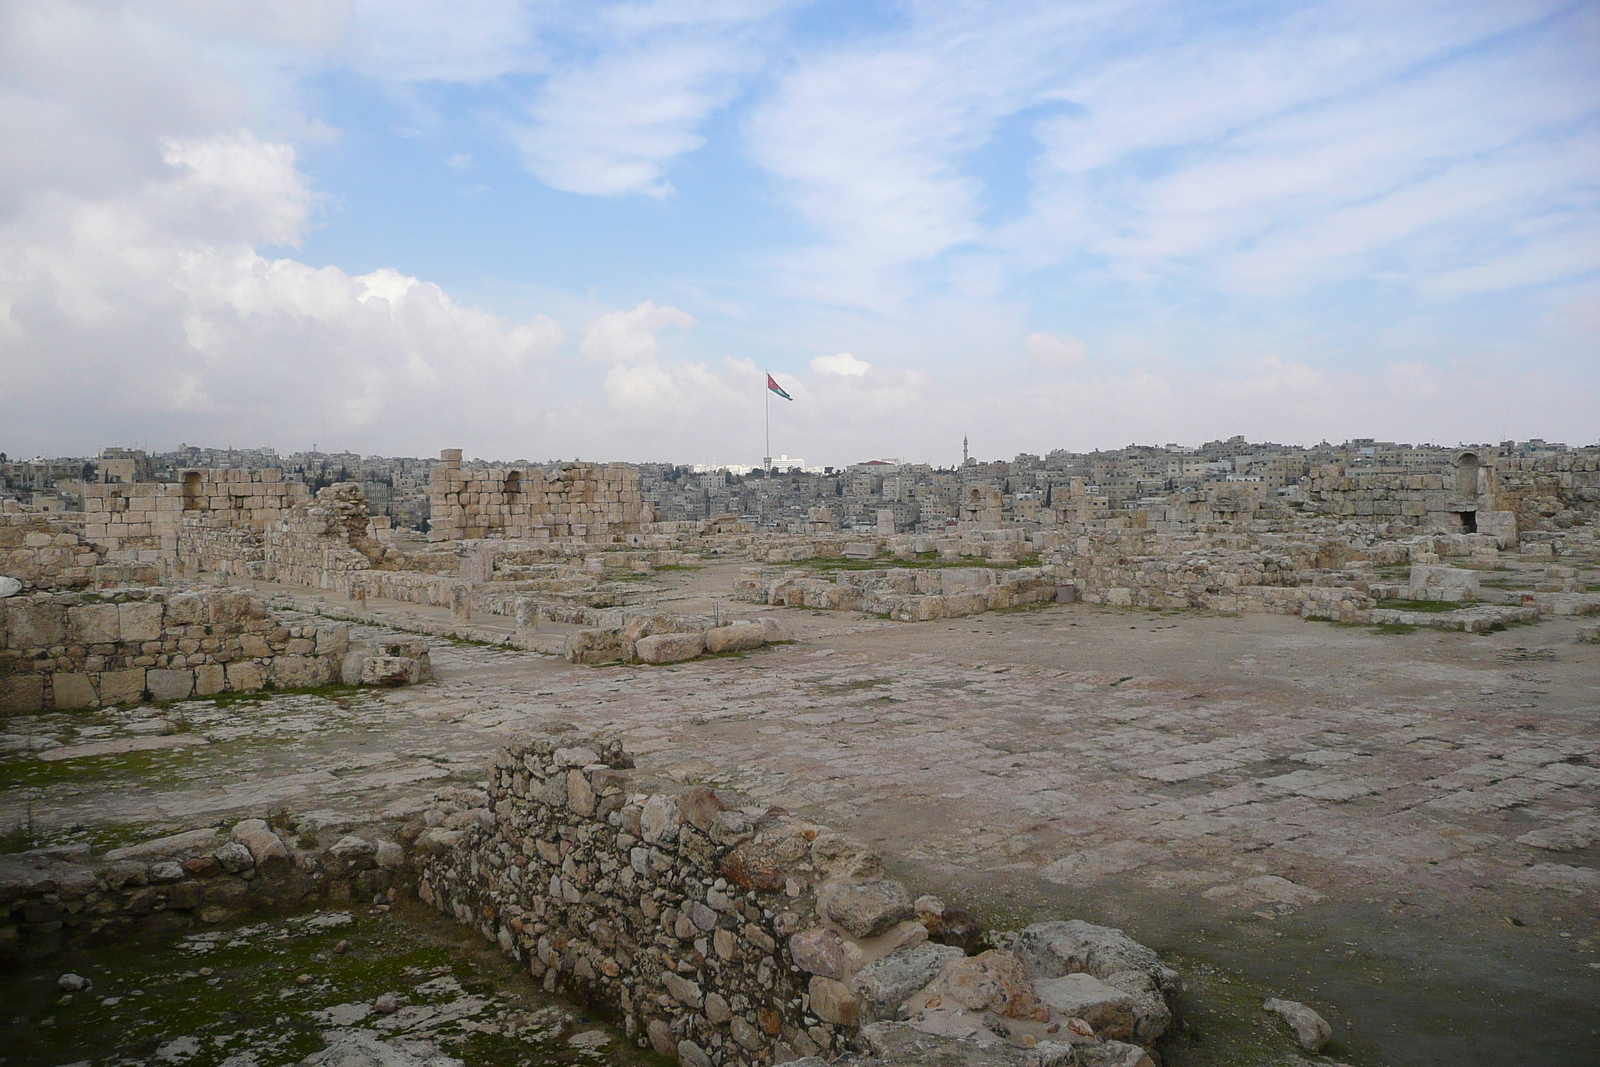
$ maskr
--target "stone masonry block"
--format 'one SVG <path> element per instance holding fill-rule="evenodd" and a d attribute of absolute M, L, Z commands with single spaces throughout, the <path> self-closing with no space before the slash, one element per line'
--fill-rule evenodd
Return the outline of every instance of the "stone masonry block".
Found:
<path fill-rule="evenodd" d="M 142 699 L 145 689 L 145 668 L 131 668 L 118 671 L 102 672 L 98 678 L 100 702 L 104 705 L 116 704 L 123 705 L 135 703 Z"/>
<path fill-rule="evenodd" d="M 187 699 L 193 692 L 196 678 L 191 670 L 151 669 L 146 672 L 146 687 L 155 701 L 171 701 Z"/>
<path fill-rule="evenodd" d="M 98 706 L 99 700 L 90 678 L 87 674 L 58 672 L 52 676 L 53 698 L 53 706 L 58 709 L 71 709 Z"/>

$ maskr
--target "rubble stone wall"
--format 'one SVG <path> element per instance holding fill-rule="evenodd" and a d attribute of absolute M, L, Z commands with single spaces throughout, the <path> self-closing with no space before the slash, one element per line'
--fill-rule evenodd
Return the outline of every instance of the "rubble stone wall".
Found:
<path fill-rule="evenodd" d="M 224 692 L 325 685 L 338 680 L 349 646 L 348 627 L 285 625 L 270 614 L 261 600 L 250 592 L 234 589 L 183 591 L 162 588 L 132 589 L 101 593 L 42 593 L 0 599 L 0 709 L 22 711 L 138 703 L 141 699 L 175 700 Z"/>
<path fill-rule="evenodd" d="M 893 1062 L 964 1062 L 950 1036 L 974 1035 L 996 1064 L 1152 1065 L 1144 1049 L 1169 1026 L 1177 976 L 1150 951 L 1117 931 L 1078 922 L 1038 924 L 998 941 L 1003 947 L 968 957 L 980 933 L 970 917 L 885 877 L 882 857 L 861 843 L 773 808 L 749 806 L 705 787 L 664 782 L 637 771 L 617 740 L 548 732 L 514 739 L 491 764 L 487 809 L 476 819 L 418 829 L 413 845 L 419 898 L 481 933 L 555 990 L 601 1003 L 620 1014 L 627 1035 L 688 1067 L 745 1067 L 903 1044 L 921 1053 L 885 1056 Z"/>
<path fill-rule="evenodd" d="M 443 462 L 432 470 L 430 486 L 430 541 L 499 537 L 536 540 L 567 539 L 603 543 L 641 531 L 642 525 L 654 519 L 653 507 L 643 501 L 637 471 L 622 463 L 603 465 L 576 463 L 548 473 L 538 467 L 507 469 L 462 469 L 459 450 L 445 450 Z"/>

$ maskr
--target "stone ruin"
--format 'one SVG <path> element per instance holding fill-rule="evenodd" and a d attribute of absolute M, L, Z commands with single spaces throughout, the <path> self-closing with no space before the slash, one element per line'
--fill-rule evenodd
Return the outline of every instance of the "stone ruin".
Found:
<path fill-rule="evenodd" d="M 647 578 L 659 568 L 732 560 L 745 566 L 727 590 L 729 598 L 772 607 L 859 611 L 909 623 L 1074 600 L 1117 607 L 1279 613 L 1358 624 L 1402 624 L 1482 631 L 1553 615 L 1600 612 L 1600 601 L 1571 564 L 1600 559 L 1594 518 L 1600 509 L 1600 456 L 1592 452 L 1503 457 L 1466 450 L 1446 473 L 1398 473 L 1323 466 L 1286 498 L 1249 484 L 1112 511 L 1077 481 L 1048 508 L 1032 499 L 1007 522 L 995 485 L 965 485 L 955 526 L 936 534 L 896 534 L 892 513 L 874 535 L 836 530 L 827 507 L 789 529 L 754 528 L 729 515 L 693 522 L 659 522 L 639 491 L 638 471 L 623 464 L 464 469 L 459 449 L 446 449 L 429 485 L 430 528 L 426 541 L 370 514 L 359 485 L 343 482 L 316 492 L 278 470 L 184 470 L 175 481 L 87 485 L 84 514 L 46 516 L 9 509 L 0 517 L 0 570 L 23 590 L 76 594 L 186 580 L 270 582 L 346 597 L 354 607 L 318 609 L 354 622 L 376 621 L 359 608 L 369 598 L 450 609 L 449 622 L 419 616 L 407 624 L 420 632 L 491 640 L 584 663 L 627 661 L 664 664 L 786 639 L 769 615 L 759 634 L 750 621 L 664 610 Z M 195 693 L 214 685 L 217 650 L 153 647 L 136 655 L 146 669 L 193 671 Z M 1509 563 L 1545 568 L 1535 589 L 1511 594 L 1483 587 L 1471 575 Z M 88 650 L 63 655 L 60 668 L 14 668 L 11 676 L 94 674 Z M 1450 613 L 1407 610 L 1404 602 L 1444 600 L 1464 606 Z M 37 678 L 9 684 L 22 705 L 41 698 Z"/>
<path fill-rule="evenodd" d="M 596 1004 L 619 1019 L 628 1038 L 690 1067 L 824 1062 L 855 1051 L 891 1064 L 947 1063 L 1015 1067 L 1155 1067 L 1150 1047 L 1172 1024 L 1183 984 L 1153 951 L 1116 930 L 1080 921 L 1043 922 L 1015 931 L 982 932 L 967 913 L 888 877 L 882 857 L 859 842 L 776 809 L 638 772 L 619 742 L 550 723 L 548 732 L 517 737 L 493 758 L 488 792 L 446 786 L 421 815 L 390 817 L 334 839 L 258 819 L 242 819 L 229 830 L 199 829 L 90 855 L 87 846 L 0 858 L 0 951 L 27 952 L 123 933 L 227 921 L 248 909 L 302 907 L 320 902 L 379 901 L 406 890 L 494 942 L 551 990 Z"/>
<path fill-rule="evenodd" d="M 620 1013 L 626 1034 L 689 1067 L 741 1067 L 863 1050 L 890 1063 L 960 1062 L 1061 1067 L 1154 1067 L 1147 1049 L 1170 1025 L 1181 982 L 1154 952 L 1115 930 L 1078 921 L 1042 923 L 982 940 L 968 915 L 886 877 L 883 858 L 859 842 L 773 808 L 743 805 L 737 797 L 642 775 L 616 740 L 559 733 L 519 737 L 495 757 L 485 817 L 456 829 L 434 828 L 417 837 L 420 897 L 495 941 L 554 990 L 597 1001 Z"/>

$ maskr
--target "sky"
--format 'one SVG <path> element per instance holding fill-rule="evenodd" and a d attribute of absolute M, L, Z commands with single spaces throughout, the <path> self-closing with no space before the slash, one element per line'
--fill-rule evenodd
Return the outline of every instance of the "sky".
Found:
<path fill-rule="evenodd" d="M 452 446 L 486 458 L 757 462 L 770 406 L 771 452 L 836 465 L 879 456 L 951 464 L 965 435 L 981 458 L 1230 437 L 1302 443 L 1362 437 L 1447 444 L 1541 437 L 1580 446 L 1600 439 L 1600 4 L 1377 0 L 1180 1 L 568 0 L 0 0 L 0 449 L 14 457 L 186 444 L 424 455 Z M 768 371 L 795 400 L 768 397 Z"/>

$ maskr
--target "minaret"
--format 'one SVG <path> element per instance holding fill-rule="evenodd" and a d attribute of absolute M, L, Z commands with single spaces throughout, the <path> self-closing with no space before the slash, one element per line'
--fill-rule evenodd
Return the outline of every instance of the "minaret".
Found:
<path fill-rule="evenodd" d="M 968 437 L 964 434 L 963 443 L 963 466 L 966 466 L 970 462 L 969 457 L 969 444 Z"/>

